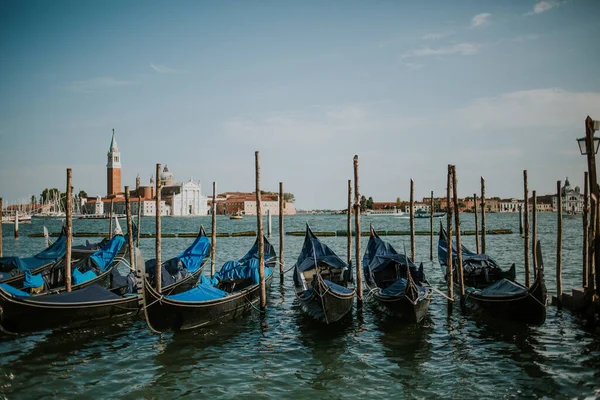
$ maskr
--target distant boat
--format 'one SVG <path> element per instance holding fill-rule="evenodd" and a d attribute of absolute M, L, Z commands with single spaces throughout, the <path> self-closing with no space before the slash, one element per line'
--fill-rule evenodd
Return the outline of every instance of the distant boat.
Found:
<path fill-rule="evenodd" d="M 403 216 L 407 214 L 405 213 L 400 211 L 394 208 L 395 209 L 389 209 L 371 210 L 365 213 L 366 216 L 390 216 L 394 217 Z"/>
<path fill-rule="evenodd" d="M 230 215 L 230 219 L 235 220 L 239 220 L 243 219 L 243 216 L 239 210 L 237 213 Z"/>
<path fill-rule="evenodd" d="M 79 219 L 109 219 L 111 218 L 109 214 L 82 214 L 76 217 Z M 124 214 L 113 214 L 113 217 L 124 219 L 127 216 Z"/>
<path fill-rule="evenodd" d="M 427 212 L 424 210 L 417 210 L 415 213 L 414 218 L 431 218 L 431 214 Z M 443 213 L 434 213 L 433 216 L 434 218 L 443 217 L 447 214 Z"/>

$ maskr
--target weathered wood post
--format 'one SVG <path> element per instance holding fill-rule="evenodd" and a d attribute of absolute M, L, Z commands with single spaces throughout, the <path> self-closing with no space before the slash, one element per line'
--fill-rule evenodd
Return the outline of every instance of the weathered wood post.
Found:
<path fill-rule="evenodd" d="M 600 196 L 597 177 L 594 142 L 594 123 L 591 117 L 588 115 L 585 120 L 586 132 L 586 142 L 585 144 L 587 157 L 589 188 L 591 199 L 589 227 L 589 232 L 588 267 L 589 271 L 588 286 L 588 295 L 595 294 L 600 296 L 600 258 L 597 252 L 600 242 L 598 236 L 598 224 L 600 219 L 598 215 L 598 208 L 600 201 Z"/>
<path fill-rule="evenodd" d="M 161 190 L 162 186 L 161 181 L 161 164 L 156 164 L 156 177 L 157 175 L 156 184 L 155 209 L 156 235 L 155 245 L 156 259 L 156 289 L 158 293 L 161 293 L 162 287 L 161 288 L 162 280 L 161 255 Z"/>
<path fill-rule="evenodd" d="M 358 302 L 362 302 L 363 298 L 362 276 L 361 265 L 360 242 L 361 238 L 360 219 L 361 209 L 360 211 L 359 185 L 358 156 L 359 155 L 355 155 L 353 160 L 354 166 L 354 194 L 355 220 L 356 242 L 355 248 L 356 268 L 356 285 Z"/>
<path fill-rule="evenodd" d="M 109 239 L 113 237 L 113 212 L 114 198 L 115 197 L 111 198 L 109 216 Z"/>
<path fill-rule="evenodd" d="M 216 246 L 216 216 L 217 212 L 216 197 L 216 182 L 213 182 L 212 210 L 211 225 L 211 278 L 215 273 Z"/>
<path fill-rule="evenodd" d="M 461 298 L 460 297 L 461 308 L 465 309 L 464 298 L 465 293 L 464 288 L 463 270 L 462 257 L 461 236 L 460 225 L 460 215 L 458 203 L 457 184 L 456 168 L 453 164 L 452 169 L 452 180 L 453 196 L 454 210 L 455 226 L 456 236 L 457 258 L 457 264 L 456 264 L 458 284 Z"/>
<path fill-rule="evenodd" d="M 279 258 L 280 280 L 283 284 L 284 276 L 284 215 L 285 209 L 284 189 L 283 182 L 279 182 Z"/>
<path fill-rule="evenodd" d="M 560 179 L 557 183 L 557 204 L 558 208 L 557 221 L 557 247 L 556 270 L 557 301 L 557 306 L 560 307 L 562 306 L 562 208 L 561 185 Z"/>
<path fill-rule="evenodd" d="M 141 197 L 138 193 L 138 202 L 137 217 L 137 221 L 138 221 L 137 225 L 136 243 L 136 247 L 139 247 L 140 240 L 141 226 L 141 207 L 142 209 L 141 201 Z"/>
<path fill-rule="evenodd" d="M 582 258 L 583 262 L 582 275 L 582 287 L 587 289 L 588 283 L 588 250 L 589 246 L 588 235 L 588 224 L 589 202 L 588 175 L 587 170 L 584 174 L 584 195 L 583 214 L 582 218 L 583 222 L 583 254 Z"/>
<path fill-rule="evenodd" d="M 72 195 L 72 172 L 71 168 L 67 168 L 66 203 L 66 244 L 65 267 L 65 284 L 67 292 L 70 292 L 72 288 L 72 274 L 71 269 L 72 247 L 72 204 L 70 200 Z"/>
<path fill-rule="evenodd" d="M 267 230 L 269 239 L 271 237 L 272 229 L 272 224 L 271 211 L 269 208 L 267 211 Z"/>
<path fill-rule="evenodd" d="M 433 244 L 434 240 L 433 229 L 433 218 L 435 210 L 434 207 L 434 202 L 433 191 L 431 191 L 430 206 L 430 260 L 433 261 Z"/>
<path fill-rule="evenodd" d="M 264 264 L 265 260 L 264 251 L 263 223 L 262 218 L 261 194 L 260 189 L 260 155 L 259 151 L 255 151 L 256 191 L 257 221 L 259 260 L 259 270 L 260 292 L 260 308 L 262 311 L 266 310 L 266 290 Z"/>
<path fill-rule="evenodd" d="M 3 239 L 2 234 L 3 234 L 2 230 L 2 226 L 3 208 L 3 200 L 0 196 L 0 257 L 4 256 L 3 255 L 3 253 L 2 246 L 3 248 L 2 241 Z"/>
<path fill-rule="evenodd" d="M 448 297 L 448 313 L 452 312 L 454 298 L 453 291 L 453 268 L 452 245 L 452 206 L 451 208 L 452 200 L 452 170 L 451 165 L 448 165 L 447 180 L 447 208 L 446 206 L 447 214 L 447 256 L 446 260 L 447 268 Z"/>
<path fill-rule="evenodd" d="M 591 297 L 595 292 L 595 252 L 595 222 L 594 211 L 597 207 L 597 201 L 594 197 L 592 192 L 590 189 L 590 217 L 588 229 L 588 292 Z"/>
<path fill-rule="evenodd" d="M 478 221 L 477 199 L 477 196 L 478 195 L 474 194 L 474 215 L 475 235 L 476 249 L 476 253 L 479 254 L 479 246 L 480 246 L 479 242 Z"/>
<path fill-rule="evenodd" d="M 536 190 L 533 190 L 532 193 L 533 202 L 532 207 L 532 241 L 531 245 L 532 249 L 532 256 L 533 264 L 534 280 L 537 275 L 537 259 L 536 255 L 537 237 L 537 201 Z"/>
<path fill-rule="evenodd" d="M 524 204 L 523 202 L 524 213 L 523 217 L 524 221 L 524 258 L 525 280 L 525 286 L 528 287 L 530 286 L 530 274 L 529 241 L 529 204 L 528 199 L 529 195 L 528 190 L 528 183 L 527 170 L 523 170 L 524 192 Z"/>
<path fill-rule="evenodd" d="M 135 250 L 133 236 L 133 228 L 132 215 L 130 203 L 130 199 L 129 186 L 124 186 L 125 191 L 126 213 L 127 222 L 129 254 L 130 268 L 131 271 L 135 271 Z"/>
<path fill-rule="evenodd" d="M 485 188 L 485 180 L 482 176 L 480 179 L 481 183 L 481 209 L 482 214 L 481 218 L 482 222 L 481 237 L 481 254 L 485 254 L 486 252 L 486 211 Z"/>
<path fill-rule="evenodd" d="M 352 208 L 352 193 L 351 180 L 348 180 L 348 188 L 347 221 L 347 262 L 350 267 L 352 259 L 351 253 L 352 241 L 352 234 L 351 222 Z"/>
<path fill-rule="evenodd" d="M 410 181 L 410 224 L 411 246 L 411 259 L 415 262 L 415 239 L 414 216 L 414 183 L 412 179 Z"/>
<path fill-rule="evenodd" d="M 518 206 L 519 210 L 519 231 L 520 235 L 523 235 L 523 214 L 522 216 L 523 206 L 521 205 Z"/>
<path fill-rule="evenodd" d="M 19 217 L 18 210 L 15 210 L 14 230 L 14 238 L 17 239 L 19 238 Z"/>

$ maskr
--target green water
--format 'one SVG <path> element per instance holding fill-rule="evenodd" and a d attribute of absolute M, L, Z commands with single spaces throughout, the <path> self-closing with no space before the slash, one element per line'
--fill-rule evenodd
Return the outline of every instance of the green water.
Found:
<path fill-rule="evenodd" d="M 295 300 L 290 273 L 281 287 L 277 276 L 273 281 L 266 315 L 252 314 L 245 319 L 203 331 L 157 335 L 151 333 L 141 319 L 93 330 L 43 332 L 24 337 L 0 339 L 0 394 L 9 399 L 78 398 L 266 398 L 495 398 L 593 398 L 600 389 L 600 342 L 598 335 L 585 329 L 583 321 L 549 306 L 545 325 L 531 327 L 478 318 L 455 311 L 448 317 L 444 298 L 434 295 L 427 319 L 419 325 L 407 325 L 383 318 L 367 305 L 361 310 L 355 309 L 351 318 L 338 325 L 319 325 L 305 318 Z M 489 214 L 488 229 L 511 228 L 515 234 L 487 236 L 487 252 L 505 267 L 516 262 L 519 280 L 523 281 L 523 243 L 518 231 L 518 214 Z M 581 287 L 581 219 L 565 219 L 563 223 L 563 288 Z M 37 219 L 30 225 L 21 225 L 21 239 L 14 241 L 10 225 L 4 225 L 4 254 L 31 255 L 43 247 L 43 239 L 26 237 L 29 232 L 41 232 L 43 223 L 53 231 L 60 229 L 60 221 Z M 538 234 L 544 255 L 548 289 L 551 295 L 555 292 L 556 214 L 538 215 Z M 286 218 L 286 231 L 303 230 L 307 220 L 315 231 L 343 230 L 346 226 L 345 215 L 300 215 Z M 241 257 L 253 243 L 254 237 L 217 239 L 217 263 Z M 438 264 L 429 260 L 429 236 L 417 236 L 417 261 L 423 261 L 430 282 L 441 290 L 444 286 Z M 201 223 L 210 230 L 210 217 L 195 218 L 163 218 L 163 232 L 195 232 Z M 362 224 L 364 232 L 371 221 L 378 230 L 408 230 L 408 219 L 378 217 L 363 217 Z M 256 230 L 256 218 L 246 217 L 238 222 L 219 216 L 218 230 L 226 232 Z M 303 237 L 285 236 L 285 269 L 292 266 L 300 250 Z M 163 239 L 163 260 L 185 249 L 192 238 Z M 74 221 L 74 231 L 108 231 L 108 221 Z M 339 237 L 321 238 L 344 259 L 347 239 Z M 410 248 L 409 236 L 385 236 L 397 249 Z M 146 258 L 153 258 L 154 239 L 142 239 L 141 248 Z M 462 229 L 473 229 L 473 214 L 462 214 Z M 273 218 L 272 244 L 279 248 L 277 218 Z M 153 219 L 143 218 L 142 232 L 154 232 Z M 429 230 L 429 220 L 416 220 L 416 230 Z M 475 237 L 463 237 L 466 247 L 474 248 Z M 74 244 L 85 243 L 85 238 L 76 238 Z M 364 252 L 368 238 L 361 239 Z"/>

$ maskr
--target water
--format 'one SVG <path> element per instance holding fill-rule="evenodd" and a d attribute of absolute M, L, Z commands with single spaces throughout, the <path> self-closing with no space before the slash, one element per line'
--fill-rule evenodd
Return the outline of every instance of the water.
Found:
<path fill-rule="evenodd" d="M 550 306 L 545 325 L 531 327 L 464 316 L 457 310 L 449 317 L 446 312 L 446 300 L 435 294 L 427 318 L 421 325 L 407 325 L 383 318 L 367 306 L 339 325 L 317 325 L 303 316 L 295 300 L 290 273 L 283 284 L 275 277 L 268 299 L 269 307 L 264 319 L 255 313 L 244 319 L 209 330 L 158 335 L 152 334 L 141 320 L 90 330 L 43 332 L 24 337 L 0 339 L 0 393 L 8 399 L 81 398 L 248 398 L 327 398 L 332 399 L 393 397 L 398 398 L 594 398 L 600 389 L 600 342 L 598 335 L 585 329 L 583 321 Z M 518 231 L 518 214 L 488 214 L 488 229 L 509 228 L 516 234 L 487 236 L 487 250 L 504 266 L 516 262 L 519 280 L 523 281 L 523 243 Z M 581 219 L 565 219 L 563 238 L 564 289 L 581 286 Z M 26 237 L 29 232 L 41 232 L 44 223 L 55 233 L 60 227 L 60 220 L 38 220 L 29 225 L 21 225 L 21 239 L 14 241 L 10 225 L 4 225 L 4 254 L 33 254 L 43 247 L 43 239 Z M 548 290 L 555 293 L 556 213 L 538 215 L 538 233 L 544 254 Z M 286 218 L 286 231 L 303 230 L 307 220 L 315 231 L 344 230 L 347 222 L 343 215 L 298 216 Z M 219 263 L 242 256 L 253 243 L 254 237 L 217 238 L 217 258 Z M 440 289 L 444 286 L 438 264 L 429 260 L 429 236 L 417 236 L 417 259 L 422 260 L 431 283 Z M 195 232 L 201 223 L 210 228 L 210 217 L 195 218 L 163 218 L 163 232 Z M 408 230 L 408 219 L 365 216 L 361 222 L 364 231 L 372 221 L 379 230 Z M 225 232 L 256 230 L 256 218 L 245 217 L 241 222 L 218 217 L 218 230 Z M 303 237 L 285 236 L 286 269 L 292 266 L 300 250 Z M 170 257 L 185 249 L 192 238 L 163 239 L 163 259 Z M 108 231 L 108 221 L 76 220 L 73 231 Z M 345 259 L 346 238 L 324 237 L 323 241 Z M 409 237 L 383 237 L 399 249 L 410 249 Z M 142 239 L 140 247 L 148 259 L 154 252 L 154 239 Z M 463 214 L 462 225 L 465 230 L 473 229 L 473 214 Z M 154 232 L 153 219 L 142 219 L 142 232 Z M 277 218 L 273 218 L 273 244 L 278 248 Z M 429 220 L 416 220 L 416 230 L 428 230 Z M 467 247 L 474 248 L 474 236 L 462 238 Z M 363 253 L 368 239 L 364 237 L 361 244 Z M 74 238 L 75 245 L 86 241 L 82 238 Z"/>

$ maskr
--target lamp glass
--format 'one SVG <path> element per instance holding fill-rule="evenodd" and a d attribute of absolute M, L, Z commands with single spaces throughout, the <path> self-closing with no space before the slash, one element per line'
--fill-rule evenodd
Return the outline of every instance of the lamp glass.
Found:
<path fill-rule="evenodd" d="M 581 155 L 587 155 L 585 143 L 585 137 L 581 138 L 578 138 L 577 140 Z M 598 150 L 600 146 L 600 138 L 594 136 L 593 139 L 594 154 L 597 154 Z"/>

